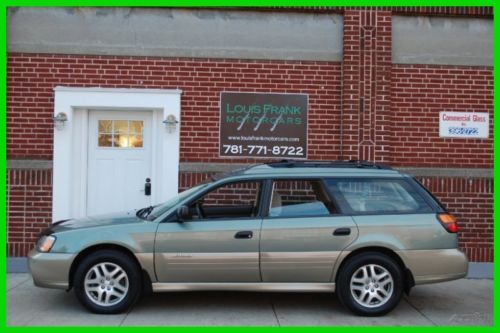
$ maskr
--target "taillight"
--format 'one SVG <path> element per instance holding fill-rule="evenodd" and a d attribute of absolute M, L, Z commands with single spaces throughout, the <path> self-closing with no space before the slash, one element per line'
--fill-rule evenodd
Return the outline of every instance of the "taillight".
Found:
<path fill-rule="evenodd" d="M 446 230 L 450 233 L 457 233 L 458 231 L 458 226 L 456 218 L 451 214 L 447 213 L 441 213 L 436 216 Z"/>

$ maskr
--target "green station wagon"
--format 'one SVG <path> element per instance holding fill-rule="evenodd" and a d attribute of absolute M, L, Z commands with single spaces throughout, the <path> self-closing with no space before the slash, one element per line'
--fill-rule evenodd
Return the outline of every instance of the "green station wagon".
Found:
<path fill-rule="evenodd" d="M 29 253 L 29 266 L 36 286 L 52 288 L 73 289 L 79 301 L 92 312 L 109 314 L 123 312 L 132 306 L 144 292 L 211 290 L 335 292 L 341 304 L 358 315 L 382 315 L 392 310 L 399 302 L 403 292 L 408 293 L 414 285 L 459 279 L 466 275 L 469 261 L 458 248 L 456 220 L 423 186 L 410 176 L 381 165 L 356 161 L 323 162 L 311 161 L 283 161 L 258 165 L 207 181 L 181 193 L 176 197 L 162 204 L 129 212 L 55 222 L 41 236 L 36 247 Z"/>

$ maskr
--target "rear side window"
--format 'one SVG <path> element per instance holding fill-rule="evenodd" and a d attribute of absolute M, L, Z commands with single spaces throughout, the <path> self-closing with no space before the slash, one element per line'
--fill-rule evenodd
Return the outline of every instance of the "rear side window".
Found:
<path fill-rule="evenodd" d="M 335 213 L 335 208 L 331 200 L 321 182 L 316 180 L 278 180 L 273 182 L 272 192 L 269 213 L 269 217 L 289 217 L 312 216 L 322 216 Z"/>
<path fill-rule="evenodd" d="M 353 179 L 328 179 L 327 183 L 331 192 L 340 197 L 341 200 L 348 210 L 354 213 L 366 214 L 405 213 L 425 213 L 433 211 L 421 195 L 409 184 L 405 181 L 400 179 L 375 179 L 355 178 Z"/>

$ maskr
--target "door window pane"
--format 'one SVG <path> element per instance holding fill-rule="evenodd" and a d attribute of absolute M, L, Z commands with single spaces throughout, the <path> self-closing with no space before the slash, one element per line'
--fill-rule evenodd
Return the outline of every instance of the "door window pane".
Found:
<path fill-rule="evenodd" d="M 115 147 L 124 148 L 128 148 L 129 146 L 129 138 L 128 134 L 115 134 L 114 139 L 115 137 L 114 146 Z"/>
<path fill-rule="evenodd" d="M 217 188 L 198 199 L 189 206 L 190 219 L 235 219 L 256 217 L 258 213 L 261 189 L 261 183 L 257 181 L 246 181 L 227 184 Z"/>
<path fill-rule="evenodd" d="M 130 135 L 129 140 L 129 146 L 132 147 L 143 147 L 143 139 L 142 135 L 133 134 L 135 135 Z"/>
<path fill-rule="evenodd" d="M 144 125 L 142 120 L 98 120 L 98 146 L 101 147 L 126 148 L 139 148 L 143 147 L 143 133 Z"/>
<path fill-rule="evenodd" d="M 350 209 L 356 213 L 377 213 L 379 214 L 388 213 L 432 212 L 432 210 L 422 197 L 407 183 L 403 180 L 377 179 L 330 179 L 327 182 L 333 193 L 339 193 L 345 200 Z"/>
<path fill-rule="evenodd" d="M 142 134 L 143 130 L 143 121 L 130 121 L 130 133 L 133 133 Z"/>
<path fill-rule="evenodd" d="M 98 143 L 99 147 L 112 147 L 113 145 L 113 136 L 110 134 L 99 134 Z"/>
<path fill-rule="evenodd" d="M 111 120 L 99 120 L 99 133 L 112 133 L 113 131 L 112 127 L 113 125 Z"/>
<path fill-rule="evenodd" d="M 322 185 L 320 181 L 298 180 L 282 180 L 273 182 L 273 188 L 270 205 L 269 214 L 270 217 L 287 217 L 310 216 L 318 216 L 327 215 L 335 213 L 335 207 Z"/>
<path fill-rule="evenodd" d="M 129 121 L 125 120 L 115 120 L 113 121 L 114 125 L 114 133 L 128 133 L 129 131 Z"/>

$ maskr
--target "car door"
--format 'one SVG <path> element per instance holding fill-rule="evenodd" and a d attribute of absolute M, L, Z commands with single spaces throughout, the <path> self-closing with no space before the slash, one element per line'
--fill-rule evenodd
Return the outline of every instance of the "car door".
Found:
<path fill-rule="evenodd" d="M 262 219 L 260 211 L 261 191 L 261 181 L 238 181 L 223 184 L 212 189 L 191 201 L 188 205 L 188 217 L 182 222 L 164 222 L 159 224 L 155 245 L 155 266 L 158 282 L 261 282 L 259 268 L 259 242 Z"/>
<path fill-rule="evenodd" d="M 338 207 L 332 200 L 321 180 L 307 179 L 284 179 L 272 181 L 268 212 L 263 221 L 261 235 L 261 273 L 263 282 L 330 282 L 334 265 L 341 251 L 357 238 L 358 232 L 356 225 L 351 217 L 340 214 Z"/>

